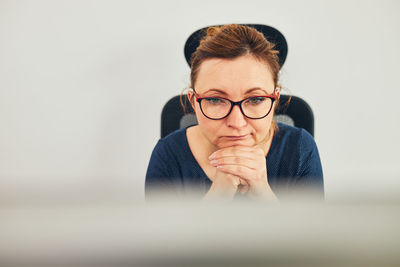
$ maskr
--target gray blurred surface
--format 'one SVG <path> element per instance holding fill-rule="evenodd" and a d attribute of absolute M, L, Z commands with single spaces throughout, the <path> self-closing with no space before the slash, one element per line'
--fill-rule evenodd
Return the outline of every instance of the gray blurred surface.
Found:
<path fill-rule="evenodd" d="M 399 226 L 400 212 L 400 202 L 387 202 L 365 204 L 349 203 L 291 203 L 272 205 L 264 203 L 246 202 L 233 204 L 199 203 L 189 202 L 185 204 L 167 201 L 151 204 L 133 203 L 122 205 L 99 205 L 29 206 L 1 207 L 0 212 L 0 266 L 400 266 L 400 231 Z"/>

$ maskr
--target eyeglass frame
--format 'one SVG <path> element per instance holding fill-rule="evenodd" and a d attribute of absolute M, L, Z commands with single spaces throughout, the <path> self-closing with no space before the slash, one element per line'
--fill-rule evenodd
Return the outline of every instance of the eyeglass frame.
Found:
<path fill-rule="evenodd" d="M 274 93 L 273 93 L 269 95 L 259 95 L 248 97 L 239 101 L 233 101 L 229 99 L 222 97 L 201 97 L 193 90 L 196 101 L 199 103 L 200 109 L 203 115 L 207 118 L 213 120 L 220 120 L 224 119 L 228 117 L 232 111 L 234 106 L 238 105 L 240 110 L 243 115 L 244 116 L 249 119 L 260 119 L 264 118 L 269 115 L 272 109 L 273 105 L 273 104 L 277 99 L 277 97 L 275 93 L 276 89 L 275 88 Z M 242 105 L 243 102 L 254 97 L 263 97 L 270 98 L 272 102 L 271 101 L 271 106 L 269 110 L 266 115 L 263 116 L 258 118 L 253 118 L 248 116 L 243 112 Z M 208 117 L 204 112 L 202 108 L 201 102 L 203 99 L 207 99 L 208 98 L 215 98 L 227 100 L 231 105 L 229 112 L 223 117 L 217 119 Z"/>

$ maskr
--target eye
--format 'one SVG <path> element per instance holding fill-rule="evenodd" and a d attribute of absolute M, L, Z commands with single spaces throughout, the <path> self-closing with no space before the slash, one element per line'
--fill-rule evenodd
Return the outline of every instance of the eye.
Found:
<path fill-rule="evenodd" d="M 262 103 L 267 99 L 264 97 L 252 97 L 248 98 L 245 102 L 253 105 L 257 105 Z"/>
<path fill-rule="evenodd" d="M 206 103 L 212 105 L 225 104 L 227 101 L 225 99 L 214 97 L 207 97 L 209 98 L 204 98 L 204 101 L 206 101 Z"/>

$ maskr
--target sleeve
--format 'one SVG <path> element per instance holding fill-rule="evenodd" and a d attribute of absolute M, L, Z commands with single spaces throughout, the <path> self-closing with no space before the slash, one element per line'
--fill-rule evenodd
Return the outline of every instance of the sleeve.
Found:
<path fill-rule="evenodd" d="M 308 194 L 312 194 L 315 198 L 324 199 L 324 189 L 323 174 L 321 162 L 317 146 L 313 137 L 306 131 L 302 129 L 301 133 L 299 147 L 299 161 L 298 178 L 296 182 L 296 187 L 303 190 Z"/>
<path fill-rule="evenodd" d="M 145 196 L 146 200 L 150 200 L 154 198 L 161 193 L 174 191 L 174 183 L 173 178 L 174 176 L 171 169 L 171 162 L 167 161 L 171 160 L 168 156 L 166 145 L 161 138 L 153 150 L 148 166 L 146 174 L 145 185 Z"/>

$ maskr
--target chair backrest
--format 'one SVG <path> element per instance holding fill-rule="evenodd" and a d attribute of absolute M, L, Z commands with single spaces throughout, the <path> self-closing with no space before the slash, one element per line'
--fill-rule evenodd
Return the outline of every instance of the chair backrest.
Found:
<path fill-rule="evenodd" d="M 288 51 L 288 47 L 286 39 L 282 33 L 276 29 L 270 26 L 259 24 L 242 24 L 254 28 L 263 34 L 267 40 L 271 42 L 275 45 L 274 49 L 279 51 L 279 63 L 281 67 L 282 67 L 286 59 Z M 206 29 L 209 27 L 205 27 L 192 33 L 187 40 L 184 47 L 184 52 L 187 63 L 191 66 L 191 56 L 195 51 L 200 43 L 201 38 L 206 34 Z"/>
<path fill-rule="evenodd" d="M 274 118 L 276 122 L 279 122 L 305 129 L 314 137 L 314 116 L 311 108 L 304 100 L 299 97 L 295 96 L 281 95 L 280 99 L 280 103 L 275 113 Z M 178 129 L 197 124 L 196 117 L 190 104 L 188 101 L 183 101 L 186 111 L 185 112 L 180 100 L 180 96 L 175 96 L 168 101 L 163 108 L 161 118 L 161 137 L 165 137 L 172 132 Z M 186 98 L 186 95 L 182 95 L 183 99 Z"/>

